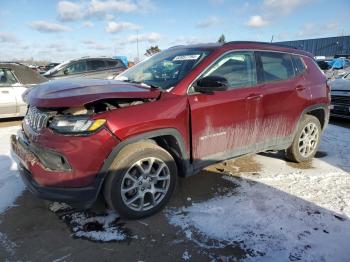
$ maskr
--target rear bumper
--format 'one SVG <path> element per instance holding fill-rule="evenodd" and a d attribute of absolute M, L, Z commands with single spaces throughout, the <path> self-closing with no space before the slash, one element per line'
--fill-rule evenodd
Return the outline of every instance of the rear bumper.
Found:
<path fill-rule="evenodd" d="M 38 197 L 44 199 L 54 201 L 64 202 L 74 207 L 83 209 L 91 207 L 96 200 L 98 196 L 100 186 L 98 185 L 101 183 L 96 183 L 95 186 L 86 187 L 78 188 L 58 188 L 41 186 L 36 183 L 31 174 L 24 166 L 20 164 L 19 166 L 19 170 L 21 177 L 29 191 Z"/>

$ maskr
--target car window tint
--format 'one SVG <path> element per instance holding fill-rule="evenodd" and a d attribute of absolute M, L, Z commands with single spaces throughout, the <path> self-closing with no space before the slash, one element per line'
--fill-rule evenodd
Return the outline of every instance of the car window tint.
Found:
<path fill-rule="evenodd" d="M 92 70 L 100 70 L 106 68 L 106 65 L 104 60 L 99 60 L 95 59 L 97 60 L 88 60 L 87 62 L 87 66 L 89 71 Z"/>
<path fill-rule="evenodd" d="M 218 76 L 226 78 L 228 82 L 231 89 L 239 87 L 252 86 L 256 84 L 256 74 L 254 58 L 253 52 L 233 52 L 225 55 L 212 65 L 202 77 L 211 76 Z"/>
<path fill-rule="evenodd" d="M 15 77 L 11 70 L 7 69 L 0 69 L 0 86 L 8 86 L 13 84 L 18 83 L 18 82 Z"/>
<path fill-rule="evenodd" d="M 267 82 L 275 81 L 286 80 L 293 77 L 294 75 L 294 71 L 293 66 L 291 60 L 291 56 L 288 54 L 271 52 L 259 52 L 260 57 L 261 61 L 262 71 L 264 81 Z"/>
<path fill-rule="evenodd" d="M 66 68 L 66 69 L 70 75 L 71 74 L 85 72 L 86 70 L 86 65 L 85 61 L 79 61 L 81 62 L 77 62 L 73 63 Z"/>
<path fill-rule="evenodd" d="M 109 61 L 105 61 L 107 62 L 107 66 L 110 68 L 111 67 L 116 67 L 120 66 L 119 61 L 117 60 L 107 60 Z"/>
<path fill-rule="evenodd" d="M 299 75 L 303 74 L 304 70 L 305 72 L 306 67 L 301 57 L 293 55 L 292 54 L 292 58 L 295 74 L 295 75 Z"/>

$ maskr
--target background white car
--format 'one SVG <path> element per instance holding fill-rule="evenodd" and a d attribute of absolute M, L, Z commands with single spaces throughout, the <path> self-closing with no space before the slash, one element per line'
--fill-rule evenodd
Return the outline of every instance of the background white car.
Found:
<path fill-rule="evenodd" d="M 27 106 L 23 100 L 22 95 L 26 90 L 32 86 L 49 80 L 39 74 L 28 67 L 24 65 L 17 63 L 0 62 L 0 118 L 17 117 L 25 115 L 27 110 Z"/>

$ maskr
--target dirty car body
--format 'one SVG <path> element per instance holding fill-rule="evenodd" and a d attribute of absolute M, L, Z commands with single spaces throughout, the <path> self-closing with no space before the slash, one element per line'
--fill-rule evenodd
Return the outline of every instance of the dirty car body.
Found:
<path fill-rule="evenodd" d="M 323 130 L 328 123 L 330 98 L 325 76 L 321 72 L 310 54 L 294 49 L 257 42 L 234 42 L 226 44 L 212 44 L 174 47 L 154 56 L 121 74 L 117 80 L 62 80 L 43 84 L 28 94 L 29 108 L 23 123 L 23 128 L 18 135 L 12 137 L 12 149 L 19 158 L 21 173 L 30 190 L 42 198 L 62 201 L 76 206 L 89 207 L 103 190 L 106 201 L 115 206 L 124 205 L 120 212 L 134 218 L 152 214 L 152 207 L 162 200 L 172 182 L 168 173 L 176 167 L 177 175 L 185 177 L 196 173 L 204 167 L 216 162 L 242 155 L 270 150 L 284 150 L 291 146 L 297 131 L 307 114 L 317 118 Z M 138 151 L 143 156 L 134 160 L 140 170 L 145 171 L 148 165 L 144 152 L 155 152 L 151 157 L 151 165 L 145 175 L 131 178 L 134 163 L 122 168 L 117 164 L 127 161 L 120 155 L 131 154 L 127 159 L 133 159 L 132 153 Z M 115 181 L 121 184 L 121 192 L 131 190 L 114 203 L 115 193 L 109 194 L 114 173 L 118 174 Z M 157 183 L 150 183 L 156 169 L 163 174 Z M 118 176 L 124 176 L 125 171 L 130 179 L 124 178 L 120 183 Z M 146 203 L 150 197 L 150 204 L 138 207 L 138 203 Z M 170 158 L 175 164 L 167 164 Z M 139 150 L 143 146 L 147 149 Z"/>

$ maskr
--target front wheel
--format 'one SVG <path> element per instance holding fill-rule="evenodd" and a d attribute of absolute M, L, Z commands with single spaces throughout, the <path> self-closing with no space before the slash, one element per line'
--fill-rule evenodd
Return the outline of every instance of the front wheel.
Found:
<path fill-rule="evenodd" d="M 142 141 L 125 147 L 118 155 L 112 164 L 106 181 L 104 187 L 104 196 L 107 204 L 118 212 L 122 216 L 128 218 L 135 219 L 151 215 L 157 212 L 163 208 L 169 200 L 175 188 L 177 175 L 177 169 L 175 161 L 168 152 L 150 141 Z"/>
<path fill-rule="evenodd" d="M 319 120 L 315 117 L 311 115 L 305 115 L 302 120 L 297 131 L 294 139 L 292 144 L 286 151 L 286 157 L 290 160 L 296 162 L 303 162 L 311 160 L 315 155 L 319 146 L 320 142 L 321 132 L 321 126 Z"/>

